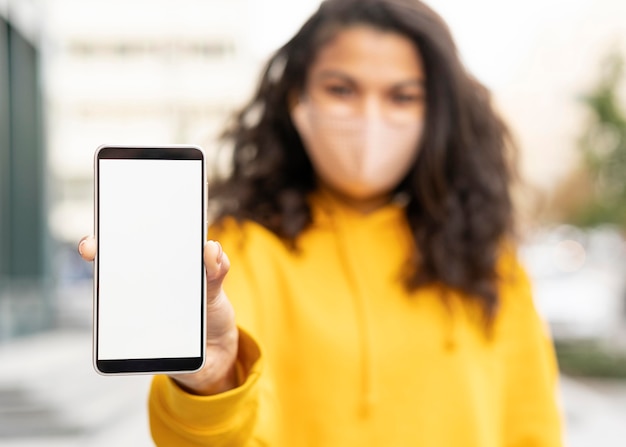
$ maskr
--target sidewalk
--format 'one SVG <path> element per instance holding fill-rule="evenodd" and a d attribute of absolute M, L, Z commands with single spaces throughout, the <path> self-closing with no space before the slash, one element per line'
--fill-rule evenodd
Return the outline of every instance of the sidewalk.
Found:
<path fill-rule="evenodd" d="M 91 333 L 86 331 L 58 331 L 20 339 L 0 347 L 0 445 L 8 447 L 138 446 L 152 446 L 148 428 L 146 404 L 150 376 L 103 377 L 97 374 L 91 366 Z"/>
<path fill-rule="evenodd" d="M 566 421 L 566 438 L 568 447 L 624 447 L 626 437 L 626 381 L 576 380 L 561 376 L 561 395 Z"/>
<path fill-rule="evenodd" d="M 4 447 L 85 447 L 126 446 L 141 447 L 153 445 L 149 434 L 146 405 L 150 376 L 103 377 L 96 374 L 91 365 L 91 333 L 83 330 L 53 332 L 19 340 L 0 346 L 0 444 Z M 626 436 L 626 382 L 581 381 L 561 376 L 561 395 L 566 421 L 567 447 L 623 447 Z"/>

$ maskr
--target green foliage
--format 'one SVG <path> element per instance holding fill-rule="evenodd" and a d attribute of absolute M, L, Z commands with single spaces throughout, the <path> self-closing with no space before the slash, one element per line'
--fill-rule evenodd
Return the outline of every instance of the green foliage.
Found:
<path fill-rule="evenodd" d="M 582 377 L 621 379 L 626 379 L 626 353 L 617 351 L 613 352 L 597 342 L 589 341 L 587 342 L 557 342 L 555 345 L 560 371 L 571 376 Z"/>
<path fill-rule="evenodd" d="M 600 80 L 591 92 L 583 96 L 582 100 L 590 112 L 590 123 L 579 141 L 586 167 L 591 175 L 593 189 L 590 196 L 591 200 L 580 209 L 573 218 L 574 223 L 583 226 L 593 226 L 605 223 L 612 223 L 626 229 L 626 117 L 620 103 L 619 92 L 621 84 L 624 80 L 624 60 L 620 53 L 614 51 L 602 62 Z"/>

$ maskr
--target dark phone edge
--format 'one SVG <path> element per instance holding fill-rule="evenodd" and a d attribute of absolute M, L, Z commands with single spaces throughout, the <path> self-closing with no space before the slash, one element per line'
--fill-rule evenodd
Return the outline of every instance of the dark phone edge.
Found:
<path fill-rule="evenodd" d="M 160 146 L 103 146 L 97 151 L 97 159 L 152 159 L 175 160 L 204 160 L 203 152 L 195 146 L 172 146 L 168 147 Z"/>
<path fill-rule="evenodd" d="M 190 372 L 197 371 L 203 364 L 203 357 L 189 357 L 187 358 L 166 358 L 144 359 L 105 360 L 96 360 L 96 364 L 97 370 L 105 374 L 126 373 L 153 373 L 157 372 L 161 373 L 174 372 Z"/>

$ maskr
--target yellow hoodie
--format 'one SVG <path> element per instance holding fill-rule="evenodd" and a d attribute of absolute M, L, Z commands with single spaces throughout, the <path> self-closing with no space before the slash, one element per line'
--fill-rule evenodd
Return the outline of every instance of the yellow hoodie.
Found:
<path fill-rule="evenodd" d="M 550 338 L 533 305 L 528 279 L 512 255 L 499 262 L 501 307 L 492 338 L 486 338 L 477 309 L 451 290 L 449 308 L 442 302 L 440 290 L 433 286 L 408 294 L 399 279 L 400 270 L 411 249 L 411 236 L 401 207 L 391 205 L 363 217 L 326 198 L 313 199 L 313 224 L 298 238 L 298 251 L 289 250 L 274 234 L 254 223 L 237 224 L 232 220 L 209 235 L 222 243 L 232 265 L 224 287 L 236 310 L 240 334 L 239 362 L 243 376 L 241 386 L 222 394 L 207 397 L 187 394 L 166 376 L 155 376 L 149 402 L 152 435 L 158 446 L 258 446 L 291 447 L 309 446 L 532 447 L 561 446 L 561 419 L 556 403 L 557 368 Z"/>

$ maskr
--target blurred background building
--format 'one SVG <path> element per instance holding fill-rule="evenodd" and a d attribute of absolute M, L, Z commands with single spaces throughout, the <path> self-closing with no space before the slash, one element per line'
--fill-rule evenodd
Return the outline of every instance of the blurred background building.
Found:
<path fill-rule="evenodd" d="M 42 117 L 42 96 L 39 88 L 41 55 L 38 36 L 23 21 L 11 20 L 6 5 L 0 11 L 0 340 L 16 335 L 52 327 L 50 307 L 52 303 L 50 265 L 48 261 L 50 239 L 47 226 L 46 163 Z"/>
<path fill-rule="evenodd" d="M 55 277 L 59 280 L 58 317 L 65 321 L 85 321 L 84 316 L 90 313 L 91 303 L 85 300 L 85 289 L 92 269 L 75 257 L 77 235 L 91 233 L 93 220 L 93 153 L 100 144 L 160 144 L 183 143 L 199 144 L 210 153 L 214 152 L 216 135 L 225 122 L 228 113 L 248 95 L 259 63 L 252 53 L 249 33 L 250 11 L 247 0 L 220 1 L 112 1 L 51 0 L 40 3 L 42 14 L 43 87 L 46 103 L 48 169 L 54 188 L 49 217 L 49 228 L 59 248 L 55 253 Z"/>
<path fill-rule="evenodd" d="M 0 445 L 150 445 L 143 404 L 147 381 L 140 378 L 110 379 L 97 376 L 90 368 L 91 268 L 76 255 L 77 240 L 93 231 L 93 152 L 102 143 L 139 144 L 189 143 L 203 146 L 211 156 L 216 154 L 216 138 L 231 113 L 249 97 L 266 56 L 291 36 L 320 0 L 0 0 Z M 620 111 L 626 110 L 625 75 L 618 73 L 608 100 L 589 101 L 589 97 L 602 98 L 608 69 L 626 55 L 626 2 L 619 0 L 531 0 L 518 4 L 488 0 L 434 0 L 427 2 L 448 21 L 467 67 L 492 90 L 494 101 L 508 121 L 520 146 L 520 159 L 526 186 L 519 191 L 525 238 L 522 254 L 534 283 L 537 306 L 552 328 L 565 372 L 563 388 L 571 447 L 590 445 L 621 445 L 619 418 L 626 417 L 626 388 L 605 379 L 626 377 L 626 317 L 624 221 L 612 219 L 581 220 L 580 215 L 600 179 L 589 166 L 589 144 L 607 154 L 626 144 L 626 134 L 620 134 Z M 613 124 L 607 124 L 603 111 L 609 102 L 614 106 Z"/>

